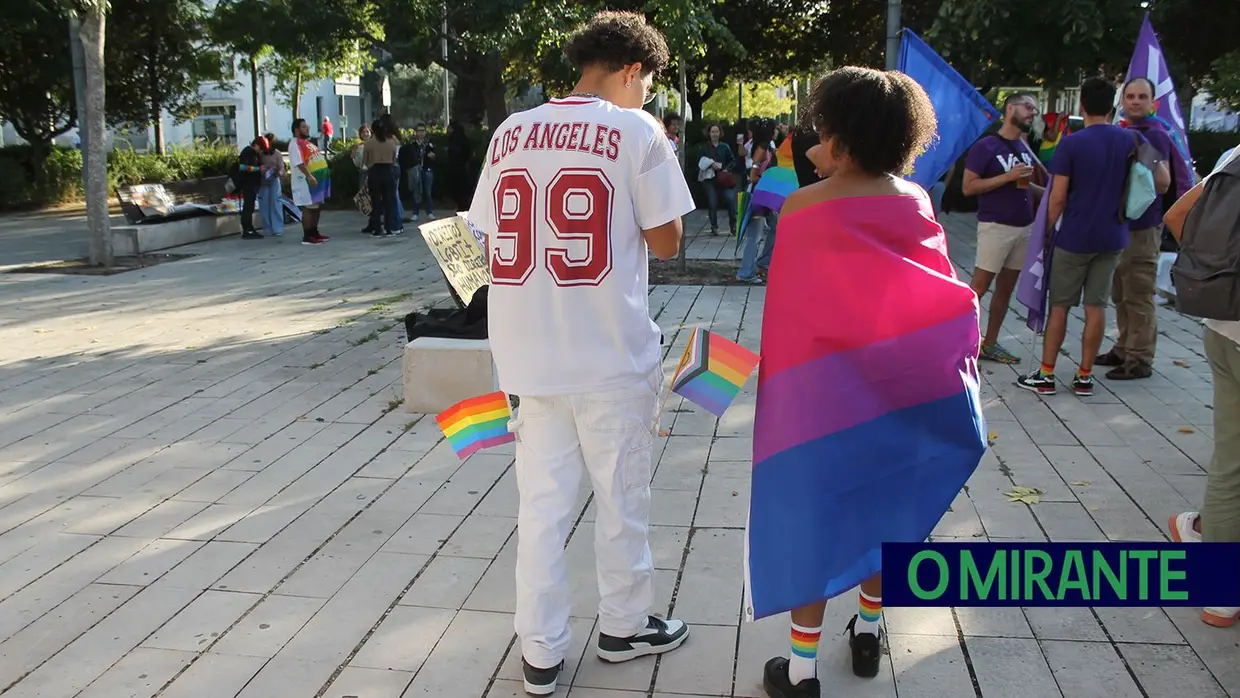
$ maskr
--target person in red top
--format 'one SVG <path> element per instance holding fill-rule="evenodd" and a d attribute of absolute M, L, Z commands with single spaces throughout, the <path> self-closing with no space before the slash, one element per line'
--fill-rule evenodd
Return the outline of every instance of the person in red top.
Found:
<path fill-rule="evenodd" d="M 334 135 L 334 127 L 329 118 L 328 117 L 324 117 L 321 127 L 321 147 L 324 152 L 328 152 L 331 141 Z"/>

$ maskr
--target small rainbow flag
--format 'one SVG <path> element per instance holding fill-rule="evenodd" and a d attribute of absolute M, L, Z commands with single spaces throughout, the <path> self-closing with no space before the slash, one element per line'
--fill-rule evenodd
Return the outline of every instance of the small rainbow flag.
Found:
<path fill-rule="evenodd" d="M 710 332 L 695 328 L 672 382 L 672 390 L 717 416 L 723 415 L 759 362 L 759 356 L 732 341 Z"/>
<path fill-rule="evenodd" d="M 464 400 L 449 408 L 435 418 L 453 449 L 462 460 L 480 450 L 512 442 L 516 439 L 508 430 L 507 424 L 511 413 L 507 396 L 501 391 Z"/>

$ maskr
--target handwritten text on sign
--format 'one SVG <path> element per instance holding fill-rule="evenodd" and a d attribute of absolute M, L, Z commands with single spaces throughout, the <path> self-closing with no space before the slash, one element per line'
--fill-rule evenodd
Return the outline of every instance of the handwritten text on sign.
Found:
<path fill-rule="evenodd" d="M 448 219 L 436 220 L 419 226 L 420 231 L 452 287 L 464 303 L 468 304 L 477 290 L 491 282 L 490 273 L 482 247 L 478 243 L 464 219 L 458 216 Z"/>

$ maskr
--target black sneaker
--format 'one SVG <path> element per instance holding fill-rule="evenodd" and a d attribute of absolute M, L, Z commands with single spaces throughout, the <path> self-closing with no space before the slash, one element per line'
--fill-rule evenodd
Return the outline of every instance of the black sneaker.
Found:
<path fill-rule="evenodd" d="M 1089 397 L 1094 395 L 1094 381 L 1092 376 L 1083 377 L 1078 374 L 1073 379 L 1072 387 L 1076 395 L 1080 397 Z"/>
<path fill-rule="evenodd" d="M 242 233 L 241 238 L 249 240 L 263 239 L 265 237 L 263 235 L 255 231 L 246 231 Z"/>
<path fill-rule="evenodd" d="M 855 628 L 858 616 L 854 616 L 850 621 L 847 627 L 849 634 L 849 644 L 851 652 L 852 668 L 854 675 L 863 678 L 875 678 L 879 672 L 882 655 L 880 635 L 868 633 L 856 633 Z"/>
<path fill-rule="evenodd" d="M 1107 352 L 1096 357 L 1094 365 L 1108 367 L 1116 367 L 1124 365 L 1125 361 L 1113 348 Z"/>
<path fill-rule="evenodd" d="M 392 235 L 390 231 L 377 230 L 370 233 L 371 238 L 381 238 L 388 237 Z"/>
<path fill-rule="evenodd" d="M 607 662 L 618 663 L 649 655 L 661 654 L 674 650 L 682 644 L 689 634 L 688 627 L 684 622 L 672 619 L 665 620 L 649 615 L 646 629 L 629 638 L 622 638 L 600 633 L 597 650 L 598 657 Z"/>
<path fill-rule="evenodd" d="M 564 666 L 563 660 L 556 666 L 544 669 L 534 667 L 522 657 L 524 683 L 524 687 L 527 694 L 535 696 L 551 695 L 556 689 L 559 675 Z"/>
<path fill-rule="evenodd" d="M 764 669 L 763 686 L 769 698 L 820 698 L 821 688 L 819 679 L 815 678 L 803 680 L 794 686 L 791 682 L 788 673 L 789 659 L 782 657 L 776 657 L 767 662 Z"/>
<path fill-rule="evenodd" d="M 1034 371 L 1018 379 L 1016 383 L 1019 387 L 1044 395 L 1054 395 L 1057 389 L 1054 376 L 1042 376 L 1040 369 L 1035 369 Z"/>

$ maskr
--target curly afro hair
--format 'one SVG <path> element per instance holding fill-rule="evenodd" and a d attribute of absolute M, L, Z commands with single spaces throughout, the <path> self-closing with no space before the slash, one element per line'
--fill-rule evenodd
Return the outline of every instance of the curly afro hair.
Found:
<path fill-rule="evenodd" d="M 846 155 L 862 170 L 871 175 L 893 174 L 901 176 L 909 172 L 914 161 L 931 143 L 936 136 L 937 122 L 933 107 L 926 93 L 913 79 L 897 71 L 882 71 L 858 67 L 846 67 L 829 72 L 819 81 L 810 97 L 804 116 L 805 127 L 815 129 L 823 140 L 832 139 L 835 156 Z"/>
<path fill-rule="evenodd" d="M 665 38 L 658 30 L 648 24 L 644 15 L 630 12 L 602 11 L 576 29 L 565 46 L 564 53 L 568 60 L 579 70 L 594 66 L 602 66 L 612 72 L 617 72 L 627 65 L 641 63 L 643 74 L 659 73 L 666 69 L 670 58 Z"/>

